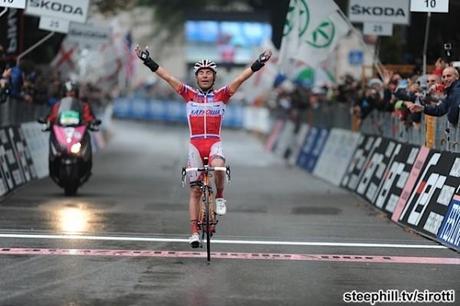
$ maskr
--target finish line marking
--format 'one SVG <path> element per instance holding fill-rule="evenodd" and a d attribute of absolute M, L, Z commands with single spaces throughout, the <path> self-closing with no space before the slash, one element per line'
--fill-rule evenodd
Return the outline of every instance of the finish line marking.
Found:
<path fill-rule="evenodd" d="M 269 253 L 252 253 L 230 252 L 211 252 L 211 257 L 215 259 L 265 260 L 290 261 L 311 261 L 334 262 L 374 263 L 390 263 L 415 264 L 460 265 L 460 258 L 425 257 L 387 256 L 340 255 L 320 254 L 291 254 Z M 45 255 L 78 256 L 97 256 L 120 257 L 149 257 L 172 258 L 206 258 L 206 252 L 173 251 L 135 250 L 86 249 L 64 249 L 32 248 L 0 248 L 0 255 Z"/>
<path fill-rule="evenodd" d="M 413 244 L 390 244 L 368 243 L 352 243 L 330 242 L 307 242 L 285 241 L 271 241 L 249 240 L 229 240 L 213 239 L 212 244 L 233 244 L 256 245 L 296 246 L 317 246 L 340 247 L 350 247 L 373 248 L 397 248 L 420 249 L 447 249 L 447 247 L 439 245 Z M 142 237 L 105 236 L 70 235 L 22 234 L 0 234 L 0 238 L 31 239 L 53 239 L 76 240 L 91 240 L 114 241 L 138 241 L 151 242 L 184 242 L 188 243 L 188 239 L 176 238 L 164 238 Z"/>

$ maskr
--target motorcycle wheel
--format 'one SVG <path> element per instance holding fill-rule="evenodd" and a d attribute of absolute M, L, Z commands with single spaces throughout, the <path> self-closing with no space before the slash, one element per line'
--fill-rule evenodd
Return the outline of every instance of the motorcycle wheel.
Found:
<path fill-rule="evenodd" d="M 75 169 L 77 168 L 71 166 L 67 166 L 65 169 L 66 173 L 66 177 L 64 185 L 64 192 L 66 196 L 74 196 L 76 193 L 79 186 L 78 177 L 78 169 Z"/>
<path fill-rule="evenodd" d="M 64 187 L 64 191 L 66 196 L 74 196 L 76 194 L 78 187 L 77 185 L 70 184 L 65 186 Z"/>

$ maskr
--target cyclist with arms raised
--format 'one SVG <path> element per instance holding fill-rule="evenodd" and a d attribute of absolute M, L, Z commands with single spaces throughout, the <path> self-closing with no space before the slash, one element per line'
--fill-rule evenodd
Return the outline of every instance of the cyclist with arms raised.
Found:
<path fill-rule="evenodd" d="M 217 70 L 216 65 L 213 61 L 205 59 L 198 61 L 194 66 L 194 70 L 198 87 L 197 89 L 190 87 L 174 77 L 166 70 L 155 62 L 150 56 L 147 48 L 143 49 L 137 46 L 135 50 L 137 55 L 149 69 L 165 81 L 185 100 L 190 134 L 190 140 L 187 167 L 203 167 L 203 158 L 208 157 L 210 165 L 214 167 L 225 167 L 225 158 L 223 152 L 221 140 L 221 127 L 226 105 L 231 97 L 238 89 L 242 83 L 263 67 L 270 58 L 272 54 L 270 50 L 263 52 L 252 65 L 248 67 L 229 84 L 217 90 L 213 88 L 216 78 Z M 191 188 L 189 202 L 189 211 L 192 235 L 188 241 L 193 248 L 199 247 L 200 243 L 198 220 L 201 196 L 200 186 L 201 180 L 199 173 L 189 174 L 189 179 Z M 216 196 L 216 213 L 223 216 L 226 212 L 226 208 L 224 196 L 224 173 L 215 172 Z"/>

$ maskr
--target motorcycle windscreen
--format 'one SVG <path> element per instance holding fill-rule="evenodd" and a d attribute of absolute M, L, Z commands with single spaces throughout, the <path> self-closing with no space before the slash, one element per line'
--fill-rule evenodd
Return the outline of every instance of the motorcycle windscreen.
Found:
<path fill-rule="evenodd" d="M 58 112 L 58 125 L 63 126 L 77 126 L 82 124 L 82 106 L 80 101 L 76 99 L 70 97 L 66 97 L 61 100 Z"/>

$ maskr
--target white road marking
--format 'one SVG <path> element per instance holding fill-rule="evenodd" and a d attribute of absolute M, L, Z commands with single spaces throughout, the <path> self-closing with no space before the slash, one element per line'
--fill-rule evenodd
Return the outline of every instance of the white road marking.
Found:
<path fill-rule="evenodd" d="M 229 240 L 213 239 L 211 243 L 216 244 L 264 245 L 287 246 L 312 246 L 335 247 L 350 247 L 373 248 L 394 248 L 417 249 L 447 249 L 447 247 L 433 244 L 402 244 L 380 243 L 357 243 L 335 242 L 314 242 L 292 241 L 248 240 Z M 76 240 L 91 240 L 114 241 L 133 241 L 156 242 L 188 242 L 188 239 L 178 238 L 167 238 L 145 237 L 115 236 L 101 236 L 62 234 L 12 234 L 0 233 L 0 238 L 31 239 L 53 239 Z"/>

